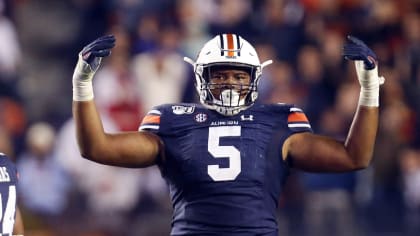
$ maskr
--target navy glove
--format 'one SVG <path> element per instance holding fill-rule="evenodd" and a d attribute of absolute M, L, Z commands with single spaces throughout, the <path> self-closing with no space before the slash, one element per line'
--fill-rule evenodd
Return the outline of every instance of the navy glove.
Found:
<path fill-rule="evenodd" d="M 359 98 L 359 105 L 370 107 L 379 107 L 379 89 L 380 85 L 384 83 L 385 80 L 384 77 L 378 75 L 377 57 L 375 53 L 364 43 L 360 40 L 352 36 L 347 36 L 348 42 L 344 45 L 343 50 L 343 55 L 345 59 L 354 61 L 357 77 L 361 86 L 361 90 Z"/>
<path fill-rule="evenodd" d="M 99 58 L 106 57 L 110 55 L 111 54 L 111 50 L 115 45 L 115 37 L 112 35 L 106 35 L 108 36 L 103 36 L 95 40 L 83 48 L 80 54 L 83 60 L 89 64 L 92 68 L 94 70 L 96 70 L 99 65 L 100 61 Z"/>
<path fill-rule="evenodd" d="M 348 42 L 344 45 L 343 50 L 343 55 L 345 59 L 350 60 L 360 60 L 364 62 L 364 67 L 366 70 L 370 70 L 374 69 L 377 63 L 377 57 L 375 53 L 362 41 L 352 36 L 347 36 Z"/>
<path fill-rule="evenodd" d="M 94 75 L 98 69 L 100 65 L 102 58 L 111 55 L 111 50 L 115 45 L 115 38 L 112 34 L 107 36 L 103 36 L 95 40 L 86 46 L 81 51 L 78 56 L 78 61 L 74 70 L 73 77 L 73 101 L 87 101 L 92 100 L 94 96 L 93 93 L 92 80 Z"/>

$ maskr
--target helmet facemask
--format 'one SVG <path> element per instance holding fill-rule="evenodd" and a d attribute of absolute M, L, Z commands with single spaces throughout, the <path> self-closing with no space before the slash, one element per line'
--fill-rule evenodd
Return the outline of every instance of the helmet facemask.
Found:
<path fill-rule="evenodd" d="M 208 107 L 215 110 L 224 115 L 234 115 L 251 106 L 255 102 L 257 91 L 258 78 L 255 77 L 257 69 L 249 65 L 236 65 L 231 63 L 229 64 L 214 64 L 203 66 L 203 73 L 196 76 L 200 78 L 200 81 L 196 81 L 196 87 L 200 96 L 200 101 Z M 247 74 L 250 78 L 248 83 L 243 83 L 239 82 L 235 83 L 217 82 L 212 82 L 211 74 L 222 70 L 228 70 L 241 71 Z"/>
<path fill-rule="evenodd" d="M 261 65 L 255 50 L 249 43 L 240 37 L 232 34 L 228 35 L 224 34 L 215 37 L 206 44 L 200 52 L 196 62 L 188 58 L 183 59 L 193 65 L 196 76 L 196 88 L 200 98 L 200 102 L 209 109 L 217 110 L 220 114 L 230 116 L 235 115 L 253 105 L 258 97 L 258 85 L 263 67 L 273 62 L 268 60 Z M 211 76 L 213 72 L 222 70 L 237 71 L 245 72 L 250 78 L 249 83 L 236 83 L 212 82 Z M 228 39 L 236 36 L 236 42 L 234 45 L 239 49 L 226 50 L 222 45 L 226 44 L 223 39 Z"/>

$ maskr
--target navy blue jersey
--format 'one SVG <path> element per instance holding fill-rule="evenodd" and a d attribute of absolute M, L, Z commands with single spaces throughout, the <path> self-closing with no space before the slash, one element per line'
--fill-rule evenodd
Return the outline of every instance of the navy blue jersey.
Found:
<path fill-rule="evenodd" d="M 165 157 L 159 164 L 162 174 L 169 186 L 171 198 L 173 204 L 172 235 L 277 235 L 276 209 L 279 196 L 284 182 L 288 174 L 288 165 L 282 158 L 282 147 L 284 142 L 291 134 L 299 132 L 311 132 L 311 127 L 305 115 L 300 109 L 288 104 L 256 105 L 234 116 L 225 116 L 196 104 L 169 104 L 156 107 L 145 116 L 139 129 L 154 132 L 163 140 L 165 147 Z"/>
<path fill-rule="evenodd" d="M 0 153 L 0 202 L 1 206 L 0 219 L 0 235 L 12 235 L 16 212 L 16 187 L 18 179 L 16 167 L 12 161 L 2 153 Z"/>

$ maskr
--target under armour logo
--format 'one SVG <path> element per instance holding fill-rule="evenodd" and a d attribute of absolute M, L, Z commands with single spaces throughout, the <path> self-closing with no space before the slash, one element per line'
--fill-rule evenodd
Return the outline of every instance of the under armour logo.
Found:
<path fill-rule="evenodd" d="M 244 121 L 253 121 L 253 115 L 244 116 L 246 115 L 241 115 L 241 120 Z"/>

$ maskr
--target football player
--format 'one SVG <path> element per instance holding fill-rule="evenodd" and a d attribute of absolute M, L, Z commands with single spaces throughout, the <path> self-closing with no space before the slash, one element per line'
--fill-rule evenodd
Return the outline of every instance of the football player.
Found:
<path fill-rule="evenodd" d="M 143 119 L 138 131 L 119 133 L 105 133 L 94 100 L 92 80 L 103 58 L 109 55 L 116 42 L 112 35 L 101 37 L 86 46 L 79 54 L 79 59 L 73 75 L 73 115 L 76 122 L 77 139 L 82 157 L 102 164 L 136 168 L 159 165 L 163 178 L 168 182 L 173 208 L 171 235 L 277 235 L 276 209 L 279 196 L 290 168 L 320 172 L 339 172 L 359 170 L 367 167 L 371 161 L 378 124 L 379 88 L 384 79 L 378 76 L 377 56 L 361 41 L 350 36 L 343 52 L 345 59 L 354 60 L 358 79 L 361 86 L 359 104 L 345 142 L 313 133 L 309 121 L 301 109 L 290 104 L 255 104 L 258 94 L 258 85 L 263 70 L 271 61 L 261 63 L 253 46 L 240 36 L 233 34 L 220 34 L 205 44 L 195 61 L 185 58 L 192 65 L 196 78 L 196 87 L 201 104 L 166 104 L 154 107 Z"/>
<path fill-rule="evenodd" d="M 4 235 L 23 236 L 24 230 L 23 223 L 17 203 L 17 190 L 18 176 L 16 167 L 14 163 L 4 154 L 0 153 L 0 215 L 0 235 Z"/>

